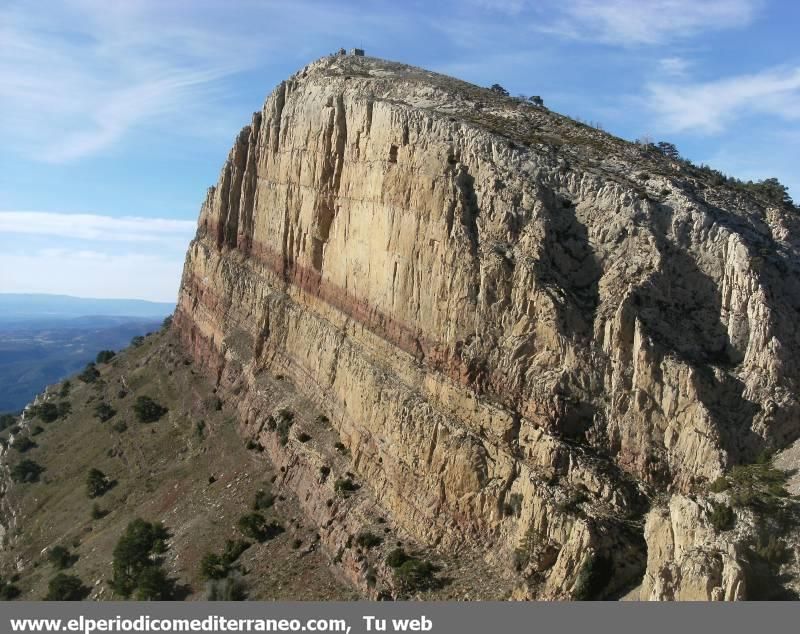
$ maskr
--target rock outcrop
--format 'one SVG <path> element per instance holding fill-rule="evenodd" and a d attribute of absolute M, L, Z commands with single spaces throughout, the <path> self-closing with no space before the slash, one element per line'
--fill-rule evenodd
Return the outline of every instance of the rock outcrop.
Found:
<path fill-rule="evenodd" d="M 643 581 L 646 598 L 745 598 L 745 584 L 734 552 L 687 551 L 688 542 L 714 543 L 714 529 L 698 537 L 688 499 L 735 464 L 752 461 L 764 448 L 781 447 L 798 437 L 798 215 L 711 179 L 711 174 L 539 108 L 435 73 L 370 58 L 332 57 L 316 61 L 277 87 L 238 138 L 200 213 L 198 232 L 188 251 L 174 324 L 186 345 L 238 402 L 242 434 L 265 447 L 350 578 L 375 595 L 390 578 L 385 565 L 348 549 L 348 536 L 379 514 L 407 538 L 443 554 L 478 553 L 494 573 L 516 584 L 515 598 L 607 598 Z M 330 442 L 310 445 L 280 431 L 265 376 L 288 380 L 321 416 L 315 423 Z M 336 474 L 321 479 L 320 466 L 342 463 L 341 451 L 350 453 L 343 466 L 363 485 L 357 496 L 337 497 Z"/>

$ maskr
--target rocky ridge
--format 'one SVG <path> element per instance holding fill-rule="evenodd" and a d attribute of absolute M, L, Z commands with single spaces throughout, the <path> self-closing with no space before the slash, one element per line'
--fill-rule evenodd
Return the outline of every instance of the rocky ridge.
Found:
<path fill-rule="evenodd" d="M 473 558 L 521 599 L 612 598 L 641 583 L 643 599 L 747 599 L 748 543 L 762 527 L 747 511 L 736 512 L 737 531 L 729 537 L 708 518 L 728 494 L 708 489 L 733 468 L 798 438 L 798 217 L 795 211 L 712 181 L 704 172 L 547 111 L 435 73 L 373 58 L 321 58 L 278 86 L 237 138 L 216 186 L 209 189 L 186 261 L 174 325 L 188 350 L 237 401 L 242 434 L 263 446 L 348 577 L 370 596 L 397 592 L 382 553 L 352 548 L 352 535 L 384 517 L 394 533 L 442 556 Z M 267 384 L 277 376 L 290 383 L 320 415 L 311 420 L 313 443 L 277 427 L 280 412 Z M 346 477 L 362 487 L 349 496 L 336 487 Z"/>

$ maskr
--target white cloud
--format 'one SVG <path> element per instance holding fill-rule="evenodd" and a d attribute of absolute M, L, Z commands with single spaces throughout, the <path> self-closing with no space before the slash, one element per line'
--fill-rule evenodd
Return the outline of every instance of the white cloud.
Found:
<path fill-rule="evenodd" d="M 626 46 L 663 44 L 670 41 L 687 38 L 699 33 L 745 26 L 752 21 L 760 0 L 626 0 L 560 0 L 555 6 L 549 4 L 542 14 L 557 13 L 555 19 L 544 19 L 537 29 L 571 38 L 589 39 L 609 44 Z"/>
<path fill-rule="evenodd" d="M 193 121 L 202 129 L 203 121 L 213 119 L 215 82 L 256 63 L 256 49 L 265 47 L 264 40 L 237 39 L 234 32 L 209 28 L 193 21 L 193 13 L 164 9 L 165 4 L 149 0 L 137 2 L 101 2 L 97 0 L 68 0 L 41 11 L 22 4 L 0 8 L 0 101 L 3 111 L 0 133 L 17 152 L 39 161 L 60 163 L 74 160 L 108 149 L 138 126 L 160 117 L 168 119 L 174 126 L 190 127 L 197 111 L 204 111 L 203 120 Z"/>
<path fill-rule="evenodd" d="M 0 277 L 0 292 L 41 293 L 66 294 L 83 297 L 144 299 L 154 301 L 176 301 L 183 262 L 182 258 L 166 257 L 154 255 L 130 254 L 117 255 L 98 252 L 44 249 L 30 254 L 0 252 L 0 271 L 15 271 L 14 275 Z"/>
<path fill-rule="evenodd" d="M 787 120 L 800 119 L 800 67 L 765 70 L 759 73 L 739 76 L 702 83 L 653 83 L 648 86 L 647 104 L 658 116 L 660 127 L 667 131 L 693 131 L 707 133 L 719 133 L 739 118 L 753 114 L 768 115 Z"/>
<path fill-rule="evenodd" d="M 659 68 L 662 74 L 677 77 L 682 77 L 686 75 L 691 63 L 686 59 L 679 57 L 667 57 L 659 60 Z"/>
<path fill-rule="evenodd" d="M 89 214 L 70 214 L 29 211 L 0 211 L 0 234 L 22 234 L 40 236 L 52 236 L 94 241 L 131 242 L 164 242 L 175 243 L 185 248 L 195 231 L 196 223 L 192 221 L 158 218 L 126 217 L 117 217 Z"/>

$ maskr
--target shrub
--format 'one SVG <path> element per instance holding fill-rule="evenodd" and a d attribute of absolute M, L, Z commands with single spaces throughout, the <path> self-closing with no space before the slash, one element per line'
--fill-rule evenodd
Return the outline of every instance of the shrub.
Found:
<path fill-rule="evenodd" d="M 222 579 L 228 575 L 229 568 L 221 556 L 214 553 L 207 553 L 201 560 L 200 570 L 202 578 L 209 580 L 215 580 Z"/>
<path fill-rule="evenodd" d="M 724 504 L 713 504 L 713 509 L 709 516 L 709 520 L 712 525 L 718 532 L 730 530 L 734 526 L 735 520 L 735 515 L 731 507 Z"/>
<path fill-rule="evenodd" d="M 491 91 L 503 96 L 508 96 L 509 94 L 508 90 L 507 90 L 499 84 L 495 83 L 490 88 Z"/>
<path fill-rule="evenodd" d="M 27 452 L 29 450 L 38 446 L 30 437 L 26 436 L 17 436 L 14 441 L 13 446 L 18 452 L 23 453 Z"/>
<path fill-rule="evenodd" d="M 139 422 L 145 423 L 156 422 L 169 410 L 147 396 L 139 396 L 133 406 L 134 412 Z"/>
<path fill-rule="evenodd" d="M 244 540 L 227 540 L 222 556 L 223 560 L 229 565 L 230 565 L 237 561 L 240 556 L 251 546 L 251 543 Z"/>
<path fill-rule="evenodd" d="M 266 518 L 259 513 L 255 512 L 240 517 L 238 524 L 240 530 L 244 535 L 257 541 L 262 542 L 269 540 L 284 532 L 283 527 L 276 522 L 267 522 Z"/>
<path fill-rule="evenodd" d="M 30 459 L 25 459 L 14 466 L 11 470 L 11 476 L 14 481 L 20 483 L 31 483 L 38 482 L 40 474 L 46 469 Z"/>
<path fill-rule="evenodd" d="M 776 536 L 772 535 L 765 542 L 762 537 L 755 546 L 754 551 L 759 557 L 772 566 L 778 566 L 786 562 L 789 558 L 790 552 L 786 547 L 783 542 L 779 540 Z"/>
<path fill-rule="evenodd" d="M 326 465 L 322 465 L 319 470 L 322 478 L 323 480 L 328 478 L 331 471 L 330 467 Z"/>
<path fill-rule="evenodd" d="M 61 401 L 57 405 L 58 418 L 64 418 L 70 414 L 72 409 L 71 404 L 67 401 Z"/>
<path fill-rule="evenodd" d="M 102 509 L 96 502 L 92 507 L 90 515 L 92 520 L 97 520 L 101 519 L 107 515 L 109 511 Z"/>
<path fill-rule="evenodd" d="M 126 431 L 127 429 L 127 423 L 124 421 L 118 421 L 114 423 L 113 423 L 111 427 L 112 430 L 118 433 L 122 433 Z"/>
<path fill-rule="evenodd" d="M 223 579 L 217 580 L 210 580 L 207 585 L 206 599 L 209 601 L 243 601 L 247 599 L 246 588 L 246 584 L 240 574 L 233 572 Z"/>
<path fill-rule="evenodd" d="M 135 598 L 139 601 L 162 601 L 169 600 L 173 595 L 175 590 L 174 581 L 169 578 L 161 565 L 151 565 L 144 568 L 140 573 L 137 580 L 137 584 L 135 592 Z"/>
<path fill-rule="evenodd" d="M 77 576 L 60 573 L 50 580 L 48 587 L 48 592 L 44 600 L 53 601 L 81 601 L 88 595 L 89 590 Z"/>
<path fill-rule="evenodd" d="M 343 454 L 347 454 L 348 452 L 347 447 L 342 443 L 338 441 L 334 443 L 334 447 L 339 453 Z"/>
<path fill-rule="evenodd" d="M 113 486 L 113 482 L 101 471 L 95 468 L 93 468 L 88 471 L 86 483 L 87 493 L 90 498 L 100 497 L 106 493 Z"/>
<path fill-rule="evenodd" d="M 89 363 L 82 372 L 78 375 L 78 379 L 85 383 L 93 383 L 99 378 L 100 374 L 96 368 L 94 363 Z"/>
<path fill-rule="evenodd" d="M 103 350 L 97 353 L 96 360 L 96 364 L 102 364 L 107 363 L 113 359 L 115 355 L 115 352 L 111 350 Z"/>
<path fill-rule="evenodd" d="M 134 336 L 131 340 L 130 345 L 134 347 L 138 347 L 142 345 L 143 344 L 145 339 L 143 336 L 137 335 L 138 336 Z"/>
<path fill-rule="evenodd" d="M 294 420 L 294 413 L 287 409 L 283 409 L 278 412 L 277 418 L 274 423 L 274 427 L 278 434 L 280 443 L 283 447 L 287 444 L 289 439 L 289 432 Z"/>
<path fill-rule="evenodd" d="M 71 388 L 71 383 L 69 380 L 65 380 L 60 389 L 59 394 L 60 398 L 65 398 L 69 395 Z"/>
<path fill-rule="evenodd" d="M 302 540 L 298 538 L 297 538 L 293 540 L 292 545 L 292 549 L 296 550 L 300 548 L 302 544 Z"/>
<path fill-rule="evenodd" d="M 14 599 L 18 597 L 21 593 L 18 587 L 1 579 L 0 580 L 0 601 L 9 601 Z"/>
<path fill-rule="evenodd" d="M 51 423 L 59 418 L 59 408 L 55 403 L 49 402 L 44 402 L 34 407 L 32 413 L 46 423 Z"/>
<path fill-rule="evenodd" d="M 270 508 L 274 505 L 275 497 L 270 491 L 262 490 L 258 490 L 255 495 L 253 506 L 254 511 Z"/>
<path fill-rule="evenodd" d="M 248 440 L 245 446 L 247 450 L 263 452 L 264 448 L 261 444 L 257 442 L 252 439 L 248 439 Z"/>
<path fill-rule="evenodd" d="M 730 485 L 728 481 L 724 476 L 719 476 L 714 482 L 709 485 L 709 491 L 715 493 L 720 493 L 725 491 L 729 489 Z"/>
<path fill-rule="evenodd" d="M 298 441 L 302 442 L 300 443 L 305 443 L 311 440 L 311 436 L 305 432 L 300 432 L 297 436 Z"/>
<path fill-rule="evenodd" d="M 58 544 L 50 550 L 48 554 L 48 559 L 50 562 L 56 569 L 61 570 L 71 567 L 77 560 L 79 556 L 71 554 L 67 548 Z"/>
<path fill-rule="evenodd" d="M 151 592 L 157 580 L 150 569 L 155 566 L 160 566 L 160 557 L 166 550 L 166 542 L 169 536 L 168 532 L 160 522 L 151 523 L 138 518 L 129 523 L 113 552 L 113 574 L 111 585 L 114 591 L 124 597 L 129 597 L 139 586 L 141 582 L 147 581 L 146 591 Z"/>
<path fill-rule="evenodd" d="M 116 410 L 112 406 L 104 402 L 100 402 L 95 408 L 94 412 L 94 416 L 102 422 L 106 422 L 112 418 L 116 414 Z"/>
<path fill-rule="evenodd" d="M 346 496 L 353 492 L 357 491 L 359 487 L 349 478 L 340 478 L 335 481 L 334 486 L 334 491 L 341 495 Z"/>
<path fill-rule="evenodd" d="M 366 549 L 370 549 L 374 547 L 379 546 L 383 541 L 383 539 L 377 535 L 369 531 L 364 531 L 357 536 L 356 540 L 356 544 Z"/>
<path fill-rule="evenodd" d="M 398 547 L 393 550 L 387 555 L 386 560 L 387 565 L 394 569 L 398 568 L 411 558 L 409 556 L 402 547 Z"/>
<path fill-rule="evenodd" d="M 402 589 L 409 592 L 424 590 L 434 587 L 436 583 L 435 574 L 436 568 L 430 561 L 413 558 L 409 558 L 394 570 L 395 580 Z"/>
<path fill-rule="evenodd" d="M 613 571 L 612 563 L 610 559 L 606 557 L 597 555 L 591 555 L 583 565 L 578 575 L 573 591 L 573 598 L 576 600 L 592 600 L 598 598 L 606 587 L 611 578 Z"/>
<path fill-rule="evenodd" d="M 36 436 L 40 434 L 44 431 L 44 428 L 38 425 L 37 425 L 32 428 L 30 432 L 31 436 Z"/>
<path fill-rule="evenodd" d="M 168 329 L 172 326 L 173 319 L 172 315 L 169 315 L 163 320 L 162 325 L 162 329 Z"/>

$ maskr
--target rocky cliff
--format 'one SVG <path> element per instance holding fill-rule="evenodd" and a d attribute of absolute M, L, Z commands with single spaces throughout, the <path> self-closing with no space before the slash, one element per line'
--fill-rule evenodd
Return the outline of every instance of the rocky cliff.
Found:
<path fill-rule="evenodd" d="M 743 544 L 756 533 L 747 511 L 737 511 L 737 536 L 724 536 L 708 517 L 731 494 L 707 490 L 733 469 L 798 438 L 798 217 L 795 211 L 712 179 L 712 174 L 550 112 L 441 75 L 373 58 L 337 57 L 322 58 L 279 85 L 238 136 L 215 187 L 209 189 L 186 261 L 174 325 L 188 349 L 237 403 L 241 434 L 262 446 L 300 500 L 338 566 L 368 594 L 395 593 L 381 550 L 355 548 L 351 536 L 380 520 L 401 540 L 444 557 L 474 560 L 480 573 L 512 588 L 514 598 L 610 598 L 641 584 L 644 599 L 746 598 L 747 554 Z M 288 414 L 274 381 L 290 383 L 304 403 Z M 343 495 L 343 481 L 361 488 Z"/>

